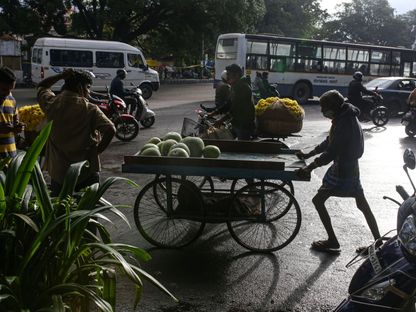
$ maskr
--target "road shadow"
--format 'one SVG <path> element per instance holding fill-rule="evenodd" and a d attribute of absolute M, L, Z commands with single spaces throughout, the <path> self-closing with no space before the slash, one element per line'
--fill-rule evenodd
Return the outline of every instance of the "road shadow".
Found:
<path fill-rule="evenodd" d="M 311 255 L 317 255 L 320 260 L 320 263 L 313 273 L 307 277 L 303 282 L 303 283 L 298 286 L 278 307 L 276 311 L 294 311 L 294 309 L 299 302 L 301 298 L 305 296 L 309 291 L 312 286 L 320 277 L 331 265 L 337 258 L 340 254 L 330 254 L 322 253 L 314 251 L 311 251 Z"/>
<path fill-rule="evenodd" d="M 372 126 L 369 128 L 363 128 L 364 133 L 365 132 L 374 133 L 381 133 L 385 131 L 386 131 L 387 128 L 383 126 L 382 127 L 376 126 Z"/>
<path fill-rule="evenodd" d="M 403 150 L 407 148 L 409 148 L 416 152 L 416 137 L 410 137 L 406 136 L 406 137 L 399 138 L 399 141 L 402 146 L 402 148 Z"/>

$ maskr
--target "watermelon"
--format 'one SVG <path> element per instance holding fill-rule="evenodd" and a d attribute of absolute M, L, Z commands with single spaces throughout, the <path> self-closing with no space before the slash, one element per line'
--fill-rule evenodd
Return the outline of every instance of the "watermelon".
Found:
<path fill-rule="evenodd" d="M 187 137 L 183 139 L 182 138 L 181 142 L 187 145 L 190 151 L 190 156 L 193 157 L 200 157 L 202 156 L 202 152 L 204 148 L 204 143 L 202 139 L 198 137 Z"/>
<path fill-rule="evenodd" d="M 157 144 L 162 141 L 160 138 L 156 137 L 153 137 L 149 139 L 148 142 L 149 143 Z"/>
<path fill-rule="evenodd" d="M 169 151 L 168 156 L 175 157 L 182 157 L 186 158 L 190 156 L 189 155 L 185 149 L 177 147 L 178 148 L 174 148 Z"/>
<path fill-rule="evenodd" d="M 167 139 L 169 140 L 163 141 L 163 143 L 160 149 L 162 156 L 167 156 L 171 147 L 177 143 L 176 141 L 172 139 Z"/>
<path fill-rule="evenodd" d="M 213 145 L 207 145 L 203 150 L 203 156 L 206 158 L 217 158 L 221 155 L 221 151 L 220 150 L 217 146 Z"/>
<path fill-rule="evenodd" d="M 168 141 L 166 140 L 172 139 L 176 141 L 177 142 L 181 141 L 182 138 L 180 134 L 176 132 L 169 132 L 163 137 L 163 141 Z"/>
<path fill-rule="evenodd" d="M 142 151 L 140 155 L 147 156 L 161 156 L 161 154 L 158 148 L 155 148 L 152 147 L 148 148 L 143 151 Z"/>
<path fill-rule="evenodd" d="M 173 146 L 171 146 L 170 150 L 174 149 L 175 148 L 180 148 L 184 149 L 187 153 L 189 156 L 190 152 L 190 151 L 188 147 L 185 143 L 178 143 L 174 144 Z"/>

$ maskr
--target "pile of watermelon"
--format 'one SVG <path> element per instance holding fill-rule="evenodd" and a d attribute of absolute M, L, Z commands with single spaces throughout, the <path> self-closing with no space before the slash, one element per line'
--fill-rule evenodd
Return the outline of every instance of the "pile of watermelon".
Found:
<path fill-rule="evenodd" d="M 220 149 L 214 145 L 209 145 L 205 146 L 204 141 L 198 137 L 188 137 L 182 138 L 180 134 L 176 132 L 168 132 L 163 138 L 153 137 L 146 143 L 136 155 L 151 156 L 155 156 L 186 157 L 218 158 L 221 154 Z"/>

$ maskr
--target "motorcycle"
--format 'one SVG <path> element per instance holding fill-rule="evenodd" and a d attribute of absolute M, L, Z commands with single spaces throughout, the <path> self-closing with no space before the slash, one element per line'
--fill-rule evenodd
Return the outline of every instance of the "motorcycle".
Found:
<path fill-rule="evenodd" d="M 266 95 L 266 99 L 268 97 L 280 97 L 280 94 L 278 90 L 277 89 L 277 84 L 272 83 L 272 84 L 269 85 L 270 89 L 269 87 L 268 94 Z M 256 105 L 256 103 L 263 98 L 259 90 L 252 90 L 253 101 Z"/>
<path fill-rule="evenodd" d="M 416 168 L 415 154 L 408 148 L 404 153 L 404 164 L 403 168 L 407 175 L 413 188 L 413 195 L 409 196 L 402 186 L 398 185 L 396 189 L 404 201 L 401 203 L 387 196 L 382 198 L 391 200 L 399 205 L 397 221 L 397 230 L 398 234 L 390 238 L 381 238 L 368 247 L 367 252 L 357 256 L 346 266 L 348 267 L 357 262 L 357 258 L 365 259 L 353 276 L 348 289 L 349 296 L 336 308 L 334 312 L 347 312 L 364 311 L 369 312 L 402 311 L 415 312 L 416 292 L 416 205 L 415 188 L 412 180 L 407 170 Z M 385 241 L 379 248 L 375 246 Z"/>
<path fill-rule="evenodd" d="M 134 86 L 132 83 L 133 87 L 129 92 L 129 95 L 135 98 L 137 102 L 137 106 L 134 115 L 137 121 L 139 121 L 141 125 L 145 128 L 149 128 L 150 127 L 154 124 L 155 120 L 155 116 L 156 116 L 153 110 L 149 109 L 147 101 L 143 98 L 142 90 L 137 86 Z"/>
<path fill-rule="evenodd" d="M 365 122 L 371 120 L 376 127 L 381 127 L 387 124 L 389 120 L 389 113 L 387 108 L 383 104 L 383 97 L 380 95 L 366 95 L 362 97 L 364 101 L 369 107 L 369 113 L 366 113 L 363 109 L 358 118 L 361 122 Z"/>
<path fill-rule="evenodd" d="M 416 134 L 416 107 L 413 107 L 411 105 L 409 111 L 405 113 L 402 117 L 401 124 L 405 126 L 405 133 L 410 137 L 414 137 Z"/>
<path fill-rule="evenodd" d="M 132 115 L 125 113 L 127 109 L 125 102 L 119 97 L 115 95 L 110 94 L 107 87 L 107 91 L 109 100 L 103 100 L 96 104 L 107 117 L 114 123 L 116 130 L 115 136 L 122 141 L 130 141 L 134 139 L 138 135 L 139 131 L 139 125 L 136 119 Z"/>

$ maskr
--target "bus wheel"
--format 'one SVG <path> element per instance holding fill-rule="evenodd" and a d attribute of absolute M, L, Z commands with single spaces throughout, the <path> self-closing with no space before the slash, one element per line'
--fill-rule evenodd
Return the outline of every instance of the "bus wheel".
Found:
<path fill-rule="evenodd" d="M 307 101 L 311 96 L 311 88 L 308 83 L 302 81 L 297 83 L 296 83 L 293 89 L 293 98 L 302 104 L 305 104 Z"/>

